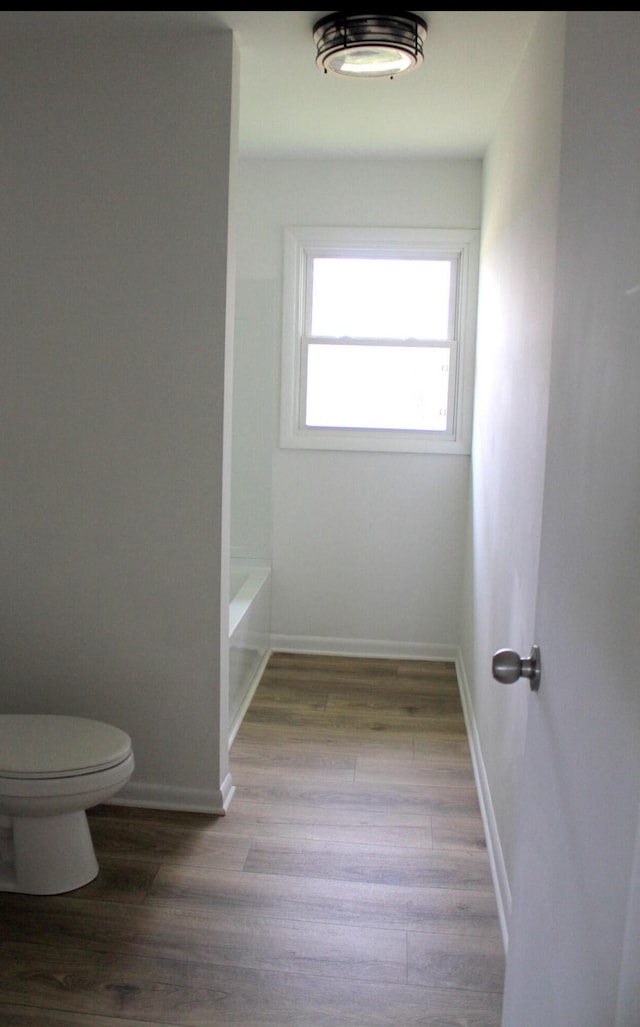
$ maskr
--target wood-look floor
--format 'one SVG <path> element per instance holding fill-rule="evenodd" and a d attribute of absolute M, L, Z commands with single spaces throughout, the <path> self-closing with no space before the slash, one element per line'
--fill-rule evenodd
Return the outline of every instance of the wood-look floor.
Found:
<path fill-rule="evenodd" d="M 46 898 L 0 894 L 0 1024 L 4 1027 L 168 1027 L 227 1025 L 267 1027 L 499 1027 L 504 961 L 495 900 L 453 666 L 449 664 L 273 654 L 231 752 L 236 794 L 226 818 L 102 806 L 89 815 L 101 871 L 96 881 L 68 895 Z"/>

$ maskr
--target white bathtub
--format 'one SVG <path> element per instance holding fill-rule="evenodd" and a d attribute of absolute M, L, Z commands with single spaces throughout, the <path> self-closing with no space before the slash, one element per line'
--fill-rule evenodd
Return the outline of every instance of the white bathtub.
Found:
<path fill-rule="evenodd" d="M 230 744 L 234 739 L 262 674 L 270 652 L 270 566 L 238 563 L 232 559 L 229 616 L 230 651 L 229 656 L 229 708 Z"/>

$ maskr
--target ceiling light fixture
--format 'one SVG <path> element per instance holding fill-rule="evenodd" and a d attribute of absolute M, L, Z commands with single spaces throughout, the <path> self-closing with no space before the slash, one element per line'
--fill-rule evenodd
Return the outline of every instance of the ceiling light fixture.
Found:
<path fill-rule="evenodd" d="M 313 37 L 317 47 L 316 65 L 323 71 L 354 78 L 365 78 L 394 77 L 419 67 L 423 61 L 423 44 L 427 34 L 427 24 L 423 19 L 410 12 L 388 13 L 360 13 L 336 12 L 320 19 L 313 27 Z"/>

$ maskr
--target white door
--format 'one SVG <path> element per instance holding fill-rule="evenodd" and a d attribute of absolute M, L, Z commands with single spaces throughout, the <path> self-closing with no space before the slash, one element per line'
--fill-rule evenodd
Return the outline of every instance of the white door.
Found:
<path fill-rule="evenodd" d="M 546 479 L 535 643 L 540 645 L 542 674 L 539 692 L 530 694 L 521 823 L 514 884 L 503 1020 L 505 1027 L 633 1027 L 640 1025 L 640 838 L 638 817 L 640 797 L 640 12 L 568 12 L 556 298 Z M 528 688 L 525 680 L 508 687 Z"/>

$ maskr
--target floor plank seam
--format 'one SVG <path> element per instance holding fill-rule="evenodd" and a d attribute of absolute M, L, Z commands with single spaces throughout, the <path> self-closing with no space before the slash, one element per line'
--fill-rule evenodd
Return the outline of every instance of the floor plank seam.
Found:
<path fill-rule="evenodd" d="M 230 765 L 237 791 L 226 818 L 209 818 L 173 811 L 97 808 L 89 816 L 101 869 L 96 881 L 68 897 L 42 899 L 0 894 L 0 920 L 16 940 L 5 945 L 0 1016 L 8 1009 L 21 1027 L 102 1027 L 109 1025 L 160 1027 L 402 1027 L 406 1024 L 500 1026 L 504 961 L 497 910 L 453 663 L 273 654 L 231 748 Z"/>

